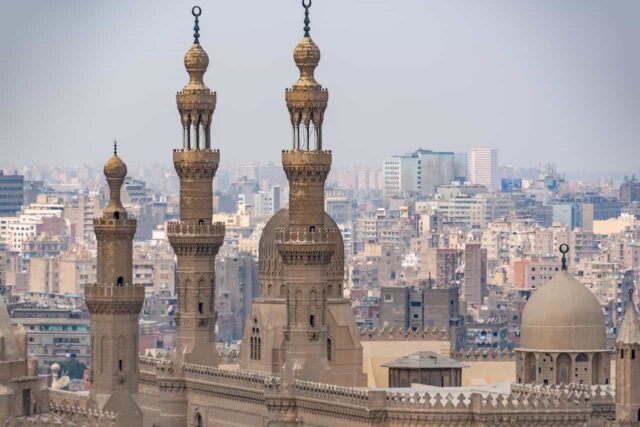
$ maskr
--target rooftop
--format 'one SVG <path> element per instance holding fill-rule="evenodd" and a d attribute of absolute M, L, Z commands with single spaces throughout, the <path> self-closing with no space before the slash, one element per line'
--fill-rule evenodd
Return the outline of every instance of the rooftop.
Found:
<path fill-rule="evenodd" d="M 403 357 L 381 365 L 382 367 L 393 368 L 407 368 L 418 369 L 441 368 L 445 369 L 450 368 L 463 368 L 467 366 L 465 364 L 431 351 L 421 351 Z"/>

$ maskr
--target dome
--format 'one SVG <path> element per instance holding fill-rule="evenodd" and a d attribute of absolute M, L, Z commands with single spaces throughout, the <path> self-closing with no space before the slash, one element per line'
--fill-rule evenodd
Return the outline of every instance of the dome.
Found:
<path fill-rule="evenodd" d="M 278 289 L 283 282 L 283 273 L 284 263 L 277 249 L 276 240 L 276 230 L 280 228 L 284 228 L 288 226 L 289 218 L 289 209 L 280 209 L 276 214 L 272 216 L 263 229 L 259 242 L 259 271 L 261 287 L 267 287 L 271 285 Z M 336 293 L 340 293 L 344 272 L 344 244 L 340 233 L 340 235 L 335 254 L 332 256 L 331 261 L 327 268 L 327 278 L 330 283 L 334 285 L 334 289 Z M 339 228 L 331 216 L 325 213 L 325 228 Z"/>
<path fill-rule="evenodd" d="M 209 58 L 206 52 L 199 43 L 194 43 L 185 55 L 184 62 L 187 71 L 199 71 L 203 72 L 206 71 L 209 64 Z"/>
<path fill-rule="evenodd" d="M 104 175 L 108 178 L 115 178 L 124 179 L 127 173 L 127 168 L 125 163 L 115 154 L 104 164 Z"/>
<path fill-rule="evenodd" d="M 602 351 L 606 350 L 605 318 L 601 306 L 593 293 L 566 271 L 562 271 L 535 292 L 526 305 L 522 315 L 521 328 L 521 349 L 535 351 L 566 351 L 570 352 L 581 351 Z"/>
<path fill-rule="evenodd" d="M 318 47 L 310 37 L 304 37 L 298 44 L 294 49 L 293 55 L 295 63 L 299 67 L 316 67 L 320 60 L 320 51 Z"/>

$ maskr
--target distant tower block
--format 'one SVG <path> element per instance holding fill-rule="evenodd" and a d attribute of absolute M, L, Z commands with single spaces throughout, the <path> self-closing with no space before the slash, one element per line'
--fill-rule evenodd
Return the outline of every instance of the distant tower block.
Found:
<path fill-rule="evenodd" d="M 91 316 L 91 348 L 92 352 L 91 389 L 92 400 L 100 410 L 120 413 L 118 420 L 120 426 L 142 426 L 142 414 L 134 396 L 138 394 L 138 318 L 144 299 L 144 286 L 134 284 L 132 280 L 132 244 L 137 224 L 135 219 L 129 217 L 121 202 L 120 191 L 127 172 L 125 163 L 119 158 L 114 143 L 114 154 L 104 167 L 104 171 L 110 190 L 110 199 L 101 218 L 94 219 L 94 226 L 97 242 L 97 284 L 85 285 L 85 300 Z"/>
<path fill-rule="evenodd" d="M 194 42 L 184 57 L 184 63 L 190 78 L 189 82 L 176 96 L 183 132 L 182 148 L 173 151 L 174 165 L 180 180 L 180 220 L 168 224 L 167 235 L 177 257 L 178 307 L 176 314 L 177 332 L 176 349 L 178 361 L 217 366 L 217 355 L 214 342 L 216 317 L 215 306 L 215 258 L 224 238 L 224 224 L 212 222 L 213 193 L 212 182 L 219 164 L 219 150 L 211 150 L 211 125 L 216 103 L 216 94 L 206 87 L 203 78 L 209 64 L 208 55 L 200 45 L 198 19 L 201 12 L 199 7 L 195 6 L 192 11 L 195 18 Z"/>

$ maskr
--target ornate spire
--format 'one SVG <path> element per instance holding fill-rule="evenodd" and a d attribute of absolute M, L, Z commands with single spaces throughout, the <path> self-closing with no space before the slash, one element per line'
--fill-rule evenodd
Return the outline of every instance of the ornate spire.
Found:
<path fill-rule="evenodd" d="M 300 71 L 300 76 L 298 80 L 285 94 L 286 102 L 288 108 L 293 129 L 293 137 L 292 150 L 322 150 L 322 126 L 324 114 L 328 101 L 328 91 L 321 86 L 315 79 L 314 72 L 320 60 L 320 50 L 311 38 L 309 34 L 310 29 L 309 24 L 308 10 L 311 5 L 311 0 L 302 0 L 302 4 L 305 9 L 305 18 L 304 37 L 295 48 L 293 54 L 294 60 Z M 301 123 L 303 127 L 303 133 L 301 138 L 300 129 Z M 313 135 L 309 132 L 313 123 Z"/>
<path fill-rule="evenodd" d="M 559 250 L 562 254 L 562 268 L 561 266 L 562 271 L 567 271 L 567 260 L 566 255 L 569 251 L 569 246 L 566 244 L 561 244 L 559 248 Z"/>
<path fill-rule="evenodd" d="M 201 8 L 197 5 L 192 8 L 192 15 L 193 15 L 195 19 L 194 30 L 194 42 L 195 44 L 199 44 L 199 36 L 200 38 L 199 31 L 199 19 L 198 19 L 201 14 Z"/>
<path fill-rule="evenodd" d="M 311 7 L 312 1 L 310 0 L 302 0 L 302 6 L 304 7 L 305 11 L 305 16 L 304 23 L 305 25 L 303 29 L 304 29 L 304 37 L 310 37 L 309 30 L 310 32 L 310 28 L 309 26 L 310 22 L 309 15 L 309 8 Z"/>
<path fill-rule="evenodd" d="M 103 212 L 103 217 L 108 218 L 122 219 L 126 218 L 126 210 L 122 204 L 120 195 L 122 185 L 127 174 L 127 166 L 117 154 L 117 141 L 114 141 L 114 153 L 110 159 L 105 163 L 103 171 L 108 183 L 110 190 L 110 199 Z"/>
<path fill-rule="evenodd" d="M 216 94 L 209 89 L 204 82 L 204 75 L 209 65 L 209 57 L 199 42 L 200 33 L 199 18 L 202 12 L 200 6 L 194 6 L 191 14 L 195 17 L 194 36 L 194 42 L 184 57 L 184 64 L 190 78 L 188 84 L 177 95 L 177 104 L 183 128 L 183 149 L 189 150 L 211 149 L 210 129 L 212 116 L 215 109 L 216 99 Z"/>

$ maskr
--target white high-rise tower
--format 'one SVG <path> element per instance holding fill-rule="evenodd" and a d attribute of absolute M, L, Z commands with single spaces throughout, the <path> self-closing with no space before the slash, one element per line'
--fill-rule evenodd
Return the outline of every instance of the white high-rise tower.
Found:
<path fill-rule="evenodd" d="M 488 147 L 473 147 L 470 152 L 468 164 L 469 166 L 469 179 L 474 184 L 484 185 L 492 189 L 497 189 L 498 185 L 498 154 L 497 149 Z"/>

